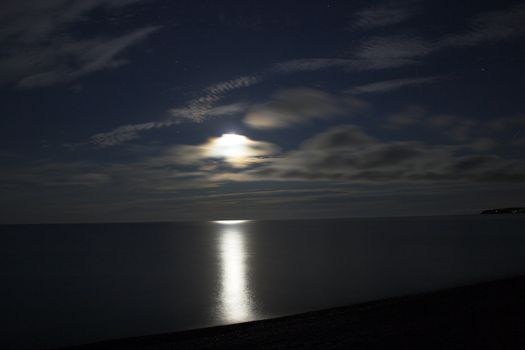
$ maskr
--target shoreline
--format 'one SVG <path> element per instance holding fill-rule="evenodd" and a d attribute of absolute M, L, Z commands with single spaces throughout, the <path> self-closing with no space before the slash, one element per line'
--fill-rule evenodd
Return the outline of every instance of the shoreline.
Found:
<path fill-rule="evenodd" d="M 169 333 L 103 341 L 89 344 L 61 348 L 82 350 L 97 349 L 346 349 L 350 348 L 381 349 L 480 349 L 522 349 L 525 345 L 525 276 L 453 288 L 444 290 L 316 311 L 270 319 Z"/>

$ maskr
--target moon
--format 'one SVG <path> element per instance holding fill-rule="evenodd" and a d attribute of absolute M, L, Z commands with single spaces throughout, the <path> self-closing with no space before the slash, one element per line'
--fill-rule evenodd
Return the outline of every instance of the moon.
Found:
<path fill-rule="evenodd" d="M 249 144 L 250 144 L 250 140 L 246 136 L 230 133 L 224 134 L 220 137 L 213 139 L 209 148 L 209 157 L 222 158 L 233 164 L 241 164 L 245 162 L 246 158 L 251 155 Z"/>

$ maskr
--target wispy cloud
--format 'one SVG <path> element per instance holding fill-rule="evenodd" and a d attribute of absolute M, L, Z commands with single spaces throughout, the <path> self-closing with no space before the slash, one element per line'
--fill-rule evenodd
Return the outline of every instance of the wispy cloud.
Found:
<path fill-rule="evenodd" d="M 466 117 L 447 114 L 431 113 L 425 108 L 419 105 L 409 105 L 400 111 L 391 114 L 386 117 L 386 123 L 383 125 L 388 128 L 397 129 L 415 128 L 420 129 L 432 130 L 439 133 L 447 139 L 457 142 L 466 142 L 475 140 L 476 138 L 483 137 L 484 134 L 489 134 L 486 125 L 478 120 Z"/>
<path fill-rule="evenodd" d="M 62 31 L 64 27 L 67 27 L 75 23 L 85 21 L 85 16 L 98 7 L 113 10 L 135 3 L 140 2 L 145 0 L 96 0 L 86 1 L 52 0 L 43 1 L 33 0 L 29 0 L 21 2 L 16 0 L 4 0 L 1 5 L 0 20 L 2 30 L 0 30 L 0 40 L 10 40 L 27 43 L 44 42 L 48 41 L 51 35 Z"/>
<path fill-rule="evenodd" d="M 23 3 L 9 0 L 0 5 L 1 12 L 0 19 L 0 45 L 4 53 L 0 56 L 0 84 L 12 83 L 21 88 L 31 88 L 69 82 L 91 73 L 106 69 L 113 69 L 127 62 L 121 55 L 124 51 L 140 42 L 161 27 L 155 26 L 142 27 L 122 35 L 80 38 L 74 35 L 72 30 L 75 25 L 87 21 L 91 12 L 99 7 L 112 11 L 139 1 L 137 0 L 110 0 L 76 1 L 57 0 L 47 1 L 27 1 Z"/>
<path fill-rule="evenodd" d="M 270 72 L 281 73 L 305 72 L 323 70 L 333 68 L 354 68 L 356 65 L 356 61 L 352 59 L 342 58 L 307 58 L 303 59 L 299 59 L 280 62 L 276 64 L 270 68 Z"/>
<path fill-rule="evenodd" d="M 45 86 L 69 82 L 88 74 L 105 69 L 112 69 L 120 66 L 126 63 L 125 59 L 119 57 L 125 50 L 143 40 L 152 33 L 158 30 L 160 27 L 146 27 L 134 31 L 128 34 L 112 38 L 99 38 L 92 40 L 84 41 L 53 43 L 50 50 L 36 52 L 37 60 L 50 62 L 50 65 L 43 65 L 33 73 L 21 78 L 16 85 L 22 88 L 29 88 Z M 9 59 L 17 59 L 16 56 Z M 0 66 L 4 62 L 0 62 Z"/>
<path fill-rule="evenodd" d="M 354 53 L 355 58 L 373 62 L 379 60 L 391 60 L 397 66 L 413 64 L 418 62 L 417 60 L 432 54 L 448 49 L 469 47 L 500 42 L 525 35 L 525 30 L 521 24 L 525 21 L 525 5 L 519 4 L 510 5 L 504 10 L 485 12 L 476 15 L 467 25 L 468 29 L 457 33 L 449 33 L 437 38 L 426 38 L 418 35 L 408 34 L 399 34 L 377 35 L 364 40 Z"/>
<path fill-rule="evenodd" d="M 382 126 L 392 130 L 396 130 L 412 129 L 434 134 L 441 139 L 465 145 L 465 147 L 475 151 L 483 151 L 494 150 L 501 147 L 505 148 L 517 146 L 519 147 L 521 130 L 525 128 L 525 117 L 519 114 L 508 116 L 494 117 L 486 120 L 482 120 L 470 117 L 451 114 L 436 113 L 432 113 L 426 108 L 420 105 L 409 105 L 397 112 L 387 115 Z"/>
<path fill-rule="evenodd" d="M 365 40 L 355 54 L 356 57 L 365 60 L 385 60 L 390 59 L 394 60 L 407 59 L 414 59 L 426 56 L 440 48 L 433 43 L 415 36 L 401 35 L 388 35 L 386 36 L 375 36 Z"/>
<path fill-rule="evenodd" d="M 386 80 L 353 87 L 353 88 L 347 90 L 348 93 L 355 94 L 363 94 L 382 93 L 399 89 L 433 83 L 443 78 L 444 77 L 438 76 L 431 76 L 429 77 L 405 78 Z"/>
<path fill-rule="evenodd" d="M 131 124 L 118 127 L 110 131 L 96 134 L 91 137 L 91 142 L 96 145 L 102 147 L 113 146 L 128 141 L 139 138 L 139 132 L 148 130 L 161 128 L 171 126 L 178 122 L 175 120 L 167 120 L 160 122 L 150 122 L 135 124 Z"/>
<path fill-rule="evenodd" d="M 139 133 L 150 130 L 174 126 L 186 121 L 198 122 L 192 110 L 188 108 L 177 108 L 169 111 L 170 116 L 162 121 L 156 121 L 125 125 L 121 126 L 107 132 L 97 133 L 91 137 L 90 142 L 97 146 L 104 147 L 117 145 L 125 142 L 139 138 Z M 216 117 L 233 116 L 241 114 L 249 107 L 244 103 L 236 103 L 228 105 L 223 105 L 215 107 L 210 107 L 206 111 L 205 117 Z M 200 118 L 204 118 L 202 115 Z"/>
<path fill-rule="evenodd" d="M 413 3 L 387 3 L 383 4 L 377 5 L 360 10 L 354 14 L 350 27 L 354 29 L 372 29 L 394 25 L 404 22 L 411 18 L 415 13 Z"/>
<path fill-rule="evenodd" d="M 254 128 L 259 129 L 269 129 L 282 128 L 297 124 L 305 123 L 318 119 L 325 119 L 341 115 L 351 115 L 367 106 L 365 102 L 348 96 L 337 96 L 318 90 L 306 88 L 294 88 L 280 91 L 274 95 L 272 100 L 264 104 L 256 105 L 251 108 L 244 120 L 245 123 Z"/>
<path fill-rule="evenodd" d="M 443 37 L 440 41 L 441 47 L 450 47 L 454 46 L 461 47 L 466 47 L 489 43 L 495 43 L 500 41 L 507 40 L 525 35 L 525 28 L 523 24 L 525 20 L 525 4 L 521 3 L 516 3 L 502 10 L 492 11 L 480 13 L 471 20 L 466 31 L 461 33 L 453 34 Z"/>
<path fill-rule="evenodd" d="M 496 118 L 487 123 L 491 130 L 496 131 L 507 130 L 509 129 L 514 130 L 518 130 L 525 127 L 525 114 L 521 113 L 523 114 L 518 114 L 510 116 L 504 117 Z"/>
<path fill-rule="evenodd" d="M 71 198 L 71 189 L 75 187 L 75 191 L 90 191 L 94 188 L 109 193 L 111 197 L 120 198 L 124 196 L 149 193 L 150 194 L 172 192 L 183 190 L 216 187 L 215 183 L 209 180 L 211 172 L 197 169 L 188 169 L 187 163 L 174 158 L 180 150 L 179 145 L 175 145 L 153 150 L 149 156 L 130 161 L 103 163 L 86 160 L 66 162 L 43 160 L 16 165 L 4 164 L 0 165 L 0 188 L 7 191 L 24 192 L 31 196 L 33 189 L 38 188 L 41 193 L 46 193 L 54 197 L 64 193 L 66 197 Z M 194 166 L 199 167 L 204 165 L 206 158 L 195 159 Z"/>
<path fill-rule="evenodd" d="M 391 128 L 403 128 L 426 122 L 425 117 L 431 123 L 429 115 L 426 109 L 421 106 L 417 105 L 411 105 L 406 107 L 402 111 L 390 114 L 391 115 L 387 116 L 385 126 Z"/>
<path fill-rule="evenodd" d="M 373 70 L 380 70 L 394 68 L 415 63 L 415 61 L 411 59 L 403 58 L 382 57 L 378 56 L 374 57 L 361 57 L 355 53 L 349 58 L 310 58 L 291 60 L 278 63 L 271 67 L 268 73 L 284 73 L 311 72 L 332 69 L 342 69 L 349 72 Z"/>
<path fill-rule="evenodd" d="M 215 105 L 223 98 L 226 93 L 251 86 L 261 81 L 261 77 L 257 75 L 248 75 L 211 85 L 205 88 L 201 96 L 188 102 L 187 106 L 183 108 L 172 108 L 169 112 L 173 117 L 187 119 L 188 121 L 201 122 L 205 120 L 207 116 L 217 116 L 222 114 L 216 109 L 214 109 Z M 236 107 L 241 107 L 238 103 Z M 230 113 L 225 113 L 221 115 L 226 115 Z M 226 110 L 222 109 L 222 111 L 227 112 Z M 234 110 L 229 112 L 236 112 Z"/>

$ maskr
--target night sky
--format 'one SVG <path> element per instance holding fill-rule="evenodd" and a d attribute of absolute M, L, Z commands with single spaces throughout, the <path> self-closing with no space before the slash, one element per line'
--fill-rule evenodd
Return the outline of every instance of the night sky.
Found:
<path fill-rule="evenodd" d="M 0 223 L 163 221 L 229 219 L 250 219 L 470 214 L 487 208 L 525 205 L 525 3 L 518 1 L 308 1 L 28 0 L 2 0 L 0 8 Z"/>

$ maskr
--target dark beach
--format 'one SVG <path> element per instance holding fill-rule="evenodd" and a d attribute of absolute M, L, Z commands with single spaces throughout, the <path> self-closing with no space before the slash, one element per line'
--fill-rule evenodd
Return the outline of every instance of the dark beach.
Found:
<path fill-rule="evenodd" d="M 107 341 L 67 348 L 80 350 L 95 349 L 351 349 L 522 349 L 525 342 L 525 276 L 421 294 L 408 296 L 260 321 L 172 333 Z"/>

